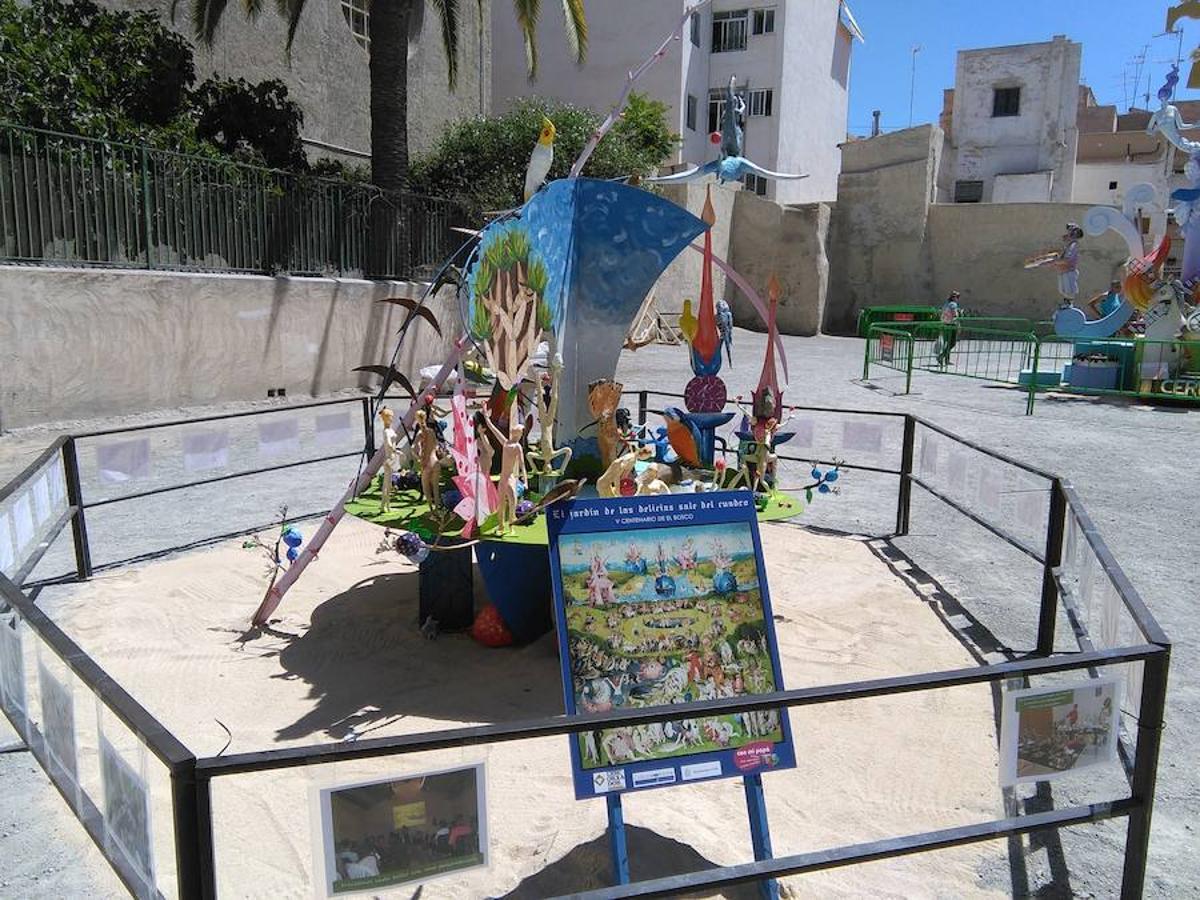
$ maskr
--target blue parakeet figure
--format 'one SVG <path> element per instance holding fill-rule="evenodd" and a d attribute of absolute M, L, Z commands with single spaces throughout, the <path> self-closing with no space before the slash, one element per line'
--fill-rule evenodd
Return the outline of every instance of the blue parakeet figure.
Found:
<path fill-rule="evenodd" d="M 716 301 L 716 321 L 722 344 L 725 346 L 727 362 L 732 363 L 731 353 L 732 343 L 733 318 L 730 305 L 723 299 Z"/>

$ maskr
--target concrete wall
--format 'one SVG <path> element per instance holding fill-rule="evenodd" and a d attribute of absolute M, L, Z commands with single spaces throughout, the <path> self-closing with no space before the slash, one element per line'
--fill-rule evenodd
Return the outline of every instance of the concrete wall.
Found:
<path fill-rule="evenodd" d="M 419 296 L 422 285 L 392 282 L 6 266 L 0 268 L 0 429 L 47 421 L 122 414 L 216 402 L 266 398 L 268 389 L 286 388 L 289 395 L 318 395 L 348 388 L 376 386 L 376 377 L 351 371 L 356 366 L 386 362 L 405 312 L 401 307 L 374 301 L 387 296 Z M 444 359 L 457 332 L 452 296 L 438 297 L 433 308 L 443 326 L 443 339 L 426 323 L 416 323 L 398 365 L 407 374 Z"/>
<path fill-rule="evenodd" d="M 194 48 L 198 82 L 214 74 L 257 82 L 275 77 L 285 82 L 304 113 L 303 137 L 367 154 L 370 149 L 368 52 L 356 42 L 338 0 L 320 3 L 306 2 L 290 57 L 285 53 L 286 23 L 269 3 L 255 21 L 247 23 L 240 4 L 228 6 L 211 48 Z M 409 110 L 410 150 L 417 153 L 430 148 L 450 121 L 487 111 L 490 100 L 490 31 L 481 26 L 477 3 L 460 5 L 459 82 L 454 94 L 447 87 L 446 61 L 434 15 L 425 12 L 425 3 L 415 3 L 409 57 Z M 172 18 L 173 0 L 99 0 L 107 8 L 157 12 L 166 25 L 194 42 L 187 3 L 179 4 Z M 308 145 L 309 157 L 332 156 L 359 163 L 361 158 Z M 488 3 L 484 3 L 484 22 L 488 21 Z"/>
<path fill-rule="evenodd" d="M 1081 221 L 1090 205 L 1057 203 L 1012 203 L 1008 204 L 939 204 L 931 207 L 929 222 L 933 267 L 933 290 L 916 301 L 934 303 L 956 289 L 961 292 L 963 308 L 976 314 L 1048 319 L 1058 306 L 1057 274 L 1052 268 L 1023 269 L 1023 260 L 1043 249 L 1056 249 L 1066 221 Z M 1100 237 L 1086 237 L 1079 242 L 1080 295 L 1077 304 L 1082 305 L 1093 295 L 1106 290 L 1128 254 L 1123 239 L 1110 231 Z"/>
<path fill-rule="evenodd" d="M 1059 35 L 1049 42 L 959 52 L 957 58 L 952 122 L 953 180 L 983 180 L 983 201 L 993 201 L 993 177 L 998 174 L 1019 174 L 1048 171 L 1053 173 L 1050 199 L 1057 202 L 1071 201 L 1073 172 L 1078 142 L 1077 117 L 1082 46 Z M 1019 116 L 992 116 L 994 89 L 1020 87 Z"/>
<path fill-rule="evenodd" d="M 838 201 L 834 208 L 830 244 L 831 286 L 823 328 L 834 332 L 851 331 L 858 309 L 867 306 L 923 302 L 932 292 L 932 260 L 928 229 L 929 207 L 936 190 L 936 177 L 943 141 L 941 130 L 928 124 L 866 140 L 844 144 Z"/>

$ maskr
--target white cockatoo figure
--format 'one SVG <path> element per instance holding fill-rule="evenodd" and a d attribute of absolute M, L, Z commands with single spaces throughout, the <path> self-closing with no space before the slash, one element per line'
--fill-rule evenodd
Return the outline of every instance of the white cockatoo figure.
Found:
<path fill-rule="evenodd" d="M 552 165 L 554 152 L 553 148 L 556 131 L 554 124 L 547 118 L 543 117 L 542 128 L 537 142 L 532 152 L 526 173 L 524 189 L 524 198 L 526 202 L 534 195 L 544 182 Z"/>

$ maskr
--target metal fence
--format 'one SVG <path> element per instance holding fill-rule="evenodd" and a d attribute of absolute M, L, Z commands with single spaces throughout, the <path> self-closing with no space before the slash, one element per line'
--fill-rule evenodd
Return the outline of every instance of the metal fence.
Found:
<path fill-rule="evenodd" d="M 973 321 L 963 324 L 922 323 L 871 325 L 865 342 L 863 380 L 871 380 L 871 369 L 886 368 L 905 375 L 904 393 L 910 393 L 913 370 L 970 378 L 1017 387 L 1024 391 L 1027 415 L 1033 413 L 1038 393 L 1054 390 L 1073 394 L 1200 403 L 1200 340 L 1151 341 L 1144 338 L 1083 339 L 1004 328 L 981 328 Z"/>
<path fill-rule="evenodd" d="M 10 125 L 0 125 L 0 260 L 14 263 L 103 266 L 175 270 L 307 275 L 341 274 L 405 279 L 424 274 L 450 255 L 461 241 L 451 229 L 468 223 L 460 206 L 443 199 L 162 150 Z"/>
<path fill-rule="evenodd" d="M 1131 699 L 1120 744 L 1126 782 L 1116 797 L 1100 783 L 1096 799 L 1060 807 L 1032 804 L 1007 795 L 1003 818 L 715 867 L 591 891 L 586 897 L 673 896 L 957 846 L 1126 817 L 1121 897 L 1139 898 L 1143 891 L 1171 644 L 1117 563 L 1068 481 L 961 438 L 914 415 L 816 407 L 789 407 L 793 428 L 806 432 L 790 453 L 780 453 L 781 468 L 837 459 L 831 448 L 855 451 L 853 460 L 836 460 L 853 474 L 888 479 L 896 492 L 863 491 L 887 520 L 892 541 L 909 539 L 913 514 L 922 516 L 922 531 L 955 512 L 995 541 L 996 553 L 1013 552 L 1037 573 L 1027 598 L 1006 581 L 993 601 L 1031 613 L 1029 649 L 1010 650 L 1004 659 L 961 668 L 918 672 L 695 703 L 687 714 L 699 716 L 834 704 L 974 685 L 1022 685 L 1060 672 L 1095 678 L 1102 668 L 1127 670 Z M 191 488 L 193 500 L 211 483 L 321 462 L 328 454 L 299 455 L 283 466 L 260 467 L 84 502 L 78 442 L 128 438 L 130 432 L 211 425 L 227 419 L 245 422 L 287 410 L 274 409 L 58 438 L 31 466 L 0 490 L 0 513 L 10 541 L 0 562 L 0 625 L 34 644 L 17 656 L 38 658 L 38 678 L 25 678 L 23 666 L 0 666 L 0 706 L 133 894 L 140 896 L 212 897 L 217 894 L 223 853 L 245 854 L 246 839 L 226 836 L 213 787 L 228 785 L 240 805 L 242 778 L 293 770 L 311 772 L 366 759 L 420 760 L 422 754 L 577 734 L 589 730 L 663 722 L 679 717 L 678 709 L 659 707 L 451 728 L 443 731 L 291 747 L 197 758 L 33 602 L 45 581 L 28 578 L 58 534 L 71 525 L 77 578 L 88 578 L 92 567 L 84 508 L 117 503 L 136 507 L 153 496 Z M 128 813 L 127 795 L 114 807 L 108 783 L 90 758 L 64 766 L 44 721 L 62 685 L 96 701 L 66 719 L 99 732 L 101 758 L 142 759 L 142 769 L 155 768 L 146 803 L 171 825 L 169 847 L 156 846 L 152 860 L 130 858 L 113 817 Z M 639 391 L 638 422 L 645 422 L 653 397 L 675 400 L 677 395 Z M 1094 628 L 1089 603 L 1101 591 L 1107 595 L 1102 621 Z M 1058 611 L 1065 610 L 1075 646 L 1063 646 Z M 368 447 L 373 439 L 367 399 L 360 402 Z M 188 536 L 210 540 L 203 522 L 196 518 Z M 299 783 L 296 805 L 303 810 L 307 775 Z M 41 694 L 43 716 L 33 713 L 33 692 Z M 351 414 L 342 430 L 356 428 Z"/>

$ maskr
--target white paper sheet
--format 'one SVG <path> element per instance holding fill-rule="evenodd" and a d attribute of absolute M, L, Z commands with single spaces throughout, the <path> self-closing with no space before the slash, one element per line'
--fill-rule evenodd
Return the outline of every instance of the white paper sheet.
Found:
<path fill-rule="evenodd" d="M 225 429 L 210 431 L 199 431 L 183 435 L 182 442 L 185 470 L 195 472 L 225 467 L 228 463 L 229 432 Z"/>
<path fill-rule="evenodd" d="M 965 489 L 967 480 L 968 464 L 969 458 L 966 452 L 961 450 L 953 450 L 948 454 L 947 473 L 947 482 L 950 489 L 961 494 Z"/>
<path fill-rule="evenodd" d="M 843 425 L 843 449 L 878 454 L 882 448 L 883 429 L 881 425 L 875 423 L 854 421 L 845 421 Z"/>
<path fill-rule="evenodd" d="M 27 706 L 20 620 L 11 621 L 12 617 L 0 617 L 0 688 L 3 692 L 7 708 L 19 718 L 18 729 L 22 737 L 26 738 L 27 717 Z"/>
<path fill-rule="evenodd" d="M 150 450 L 148 438 L 137 438 L 98 446 L 96 450 L 96 459 L 100 483 L 115 484 L 148 477 L 150 473 Z"/>
<path fill-rule="evenodd" d="M 1037 535 L 1043 534 L 1048 520 L 1047 504 L 1048 500 L 1048 492 L 1025 487 L 1017 494 L 1016 506 L 1017 520 L 1020 526 L 1028 532 Z"/>
<path fill-rule="evenodd" d="M 15 546 L 19 558 L 34 540 L 35 530 L 30 493 L 27 489 L 23 494 L 17 497 L 12 509 L 14 526 Z"/>
<path fill-rule="evenodd" d="M 64 507 L 66 498 L 64 469 L 61 460 L 56 460 L 51 467 L 49 474 L 49 482 L 52 504 L 55 508 Z"/>
<path fill-rule="evenodd" d="M 920 457 L 919 474 L 924 475 L 935 475 L 937 471 L 940 446 L 937 440 L 931 436 L 926 435 L 922 443 Z"/>
<path fill-rule="evenodd" d="M 49 474 L 45 473 L 32 483 L 33 508 L 35 523 L 38 528 L 44 526 L 51 516 L 52 508 L 48 478 Z"/>
<path fill-rule="evenodd" d="M 299 431 L 298 422 L 294 419 L 287 419 L 263 422 L 258 425 L 259 444 L 259 455 L 270 457 L 276 457 L 295 452 L 299 447 Z"/>
<path fill-rule="evenodd" d="M 100 760 L 104 802 L 103 807 L 106 835 L 117 847 L 150 888 L 154 887 L 153 849 L 148 786 L 142 774 L 131 766 L 101 733 L 100 742 Z"/>
<path fill-rule="evenodd" d="M 812 447 L 814 439 L 815 423 L 813 419 L 801 418 L 788 421 L 781 431 L 792 432 L 794 436 L 788 441 L 788 445 L 795 448 L 806 447 Z"/>
<path fill-rule="evenodd" d="M 323 445 L 344 443 L 350 438 L 352 430 L 351 417 L 348 411 L 315 415 L 315 435 L 317 443 Z"/>
<path fill-rule="evenodd" d="M 976 496 L 981 508 L 992 513 L 999 513 L 1001 504 L 1002 477 L 990 465 L 984 463 L 979 475 Z"/>
<path fill-rule="evenodd" d="M 11 576 L 15 570 L 15 559 L 13 543 L 13 532 L 10 513 L 6 510 L 0 513 L 0 571 L 7 576 Z"/>

